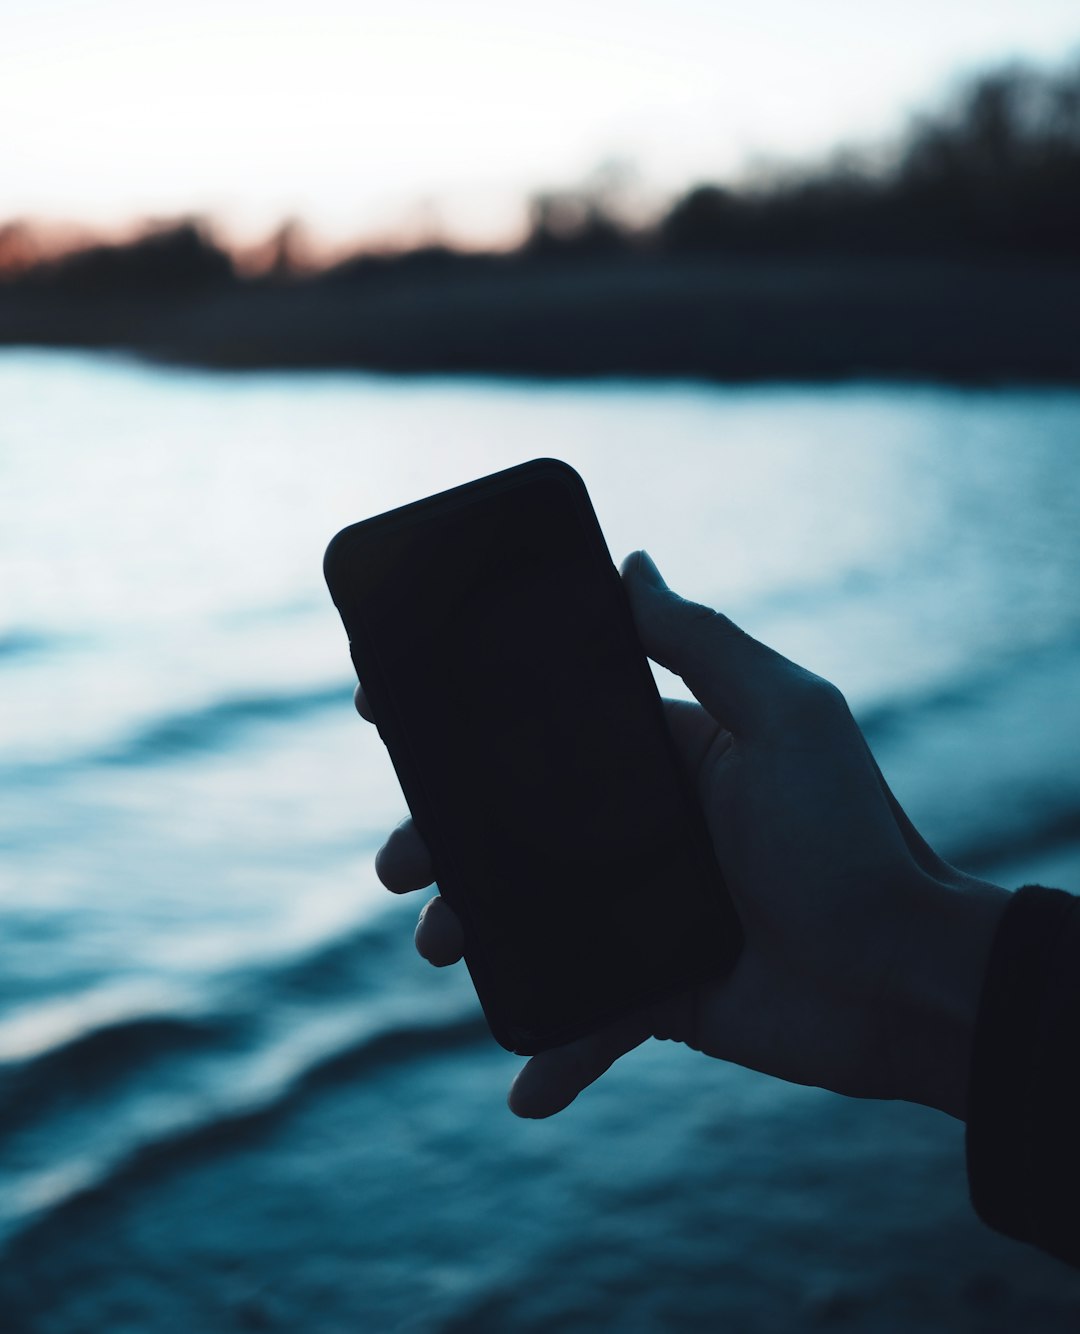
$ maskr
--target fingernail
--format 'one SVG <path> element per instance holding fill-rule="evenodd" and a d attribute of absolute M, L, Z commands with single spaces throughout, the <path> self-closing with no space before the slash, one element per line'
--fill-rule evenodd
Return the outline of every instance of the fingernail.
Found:
<path fill-rule="evenodd" d="M 643 579 L 651 586 L 663 591 L 667 586 L 657 567 L 647 551 L 641 550 L 639 554 L 639 570 Z"/>

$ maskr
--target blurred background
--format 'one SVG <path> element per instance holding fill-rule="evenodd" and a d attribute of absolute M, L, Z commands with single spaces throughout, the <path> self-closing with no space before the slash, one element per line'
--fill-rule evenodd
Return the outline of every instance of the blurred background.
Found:
<path fill-rule="evenodd" d="M 615 557 L 644 544 L 673 583 L 844 688 L 896 793 L 931 842 L 959 865 L 1005 884 L 1080 885 L 1080 16 L 1056 0 L 589 4 L 189 3 L 185 8 L 48 0 L 5 13 L 0 62 L 0 755 L 0 1329 L 15 1331 L 511 1331 L 1076 1330 L 1080 1278 L 980 1227 L 967 1205 L 961 1126 L 933 1112 L 794 1088 L 660 1044 L 638 1051 L 551 1123 L 517 1123 L 502 1102 L 517 1061 L 493 1045 L 462 971 L 434 972 L 411 951 L 415 905 L 378 890 L 371 857 L 404 806 L 378 738 L 353 717 L 347 645 L 320 578 L 323 546 L 344 523 L 536 455 L 562 456 L 584 475 Z"/>

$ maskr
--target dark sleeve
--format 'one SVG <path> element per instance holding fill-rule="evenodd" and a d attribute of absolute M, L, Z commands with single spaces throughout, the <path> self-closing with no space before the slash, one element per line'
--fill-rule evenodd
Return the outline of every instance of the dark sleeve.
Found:
<path fill-rule="evenodd" d="M 998 925 L 985 978 L 973 1043 L 968 1102 L 967 1163 L 972 1202 L 982 1220 L 1001 1233 L 1032 1244 L 1073 1265 L 1080 1266 L 1080 922 L 1079 899 L 1062 891 L 1027 885 L 1013 896 Z"/>

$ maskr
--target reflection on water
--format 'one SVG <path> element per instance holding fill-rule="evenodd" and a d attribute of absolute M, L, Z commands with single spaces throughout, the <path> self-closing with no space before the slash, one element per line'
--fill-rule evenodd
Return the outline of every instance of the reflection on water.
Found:
<path fill-rule="evenodd" d="M 111 1302 L 138 1312 L 137 1328 L 172 1328 L 160 1295 L 168 1287 L 168 1260 L 204 1243 L 212 1269 L 189 1300 L 285 1322 L 321 1272 L 329 1328 L 362 1312 L 374 1328 L 538 1328 L 610 1296 L 621 1272 L 603 1245 L 587 1265 L 579 1256 L 566 1287 L 513 1304 L 566 1241 L 566 1194 L 576 1199 L 581 1247 L 625 1229 L 623 1255 L 690 1231 L 705 1179 L 742 1179 L 742 1239 L 777 1246 L 779 1181 L 801 1161 L 763 1131 L 761 1176 L 741 1178 L 722 1141 L 695 1153 L 696 1177 L 679 1154 L 665 1155 L 623 1100 L 691 1137 L 704 1133 L 722 1096 L 733 1140 L 744 1143 L 765 1123 L 817 1125 L 817 1142 L 884 1154 L 880 1125 L 845 1104 L 720 1068 L 705 1072 L 665 1049 L 644 1056 L 596 1090 L 587 1109 L 550 1127 L 507 1127 L 498 1090 L 513 1064 L 490 1048 L 462 977 L 421 969 L 409 956 L 407 906 L 383 905 L 369 860 L 387 825 L 401 814 L 401 798 L 377 740 L 349 717 L 350 670 L 337 617 L 321 583 L 321 553 L 329 536 L 348 521 L 536 455 L 559 455 L 584 475 L 615 556 L 646 545 L 676 589 L 723 607 L 751 631 L 841 684 L 863 719 L 887 775 L 931 840 L 988 873 L 1077 884 L 1080 842 L 1080 392 L 958 392 L 930 387 L 561 386 L 324 375 L 217 377 L 55 354 L 0 357 L 0 1232 L 10 1249 L 3 1289 L 15 1312 L 41 1301 L 39 1265 L 57 1266 L 55 1328 L 104 1327 Z M 715 1265 L 736 1250 L 689 1248 L 681 1279 L 652 1272 L 625 1329 L 666 1327 L 641 1311 L 679 1289 L 684 1326 L 692 1311 L 732 1310 L 737 1285 L 716 1290 Z M 944 1143 L 923 1122 L 889 1122 L 929 1192 Z M 425 1314 L 406 1324 L 410 1287 L 392 1239 L 447 1253 L 423 1280 Z M 306 1257 L 301 1279 L 272 1300 L 249 1301 L 251 1284 L 271 1285 L 275 1245 Z M 839 1164 L 819 1208 L 835 1236 L 858 1196 Z M 523 1184 L 529 1208 L 512 1226 L 490 1216 L 509 1175 Z M 233 1182 L 216 1227 L 200 1230 L 208 1177 Z M 277 1216 L 263 1225 L 236 1202 L 254 1190 L 260 1174 Z M 94 1251 L 80 1208 L 117 1237 L 118 1263 Z M 443 1173 L 448 1191 L 436 1209 L 409 1193 L 422 1174 Z M 432 1110 L 403 1125 L 401 1099 L 443 1098 L 445 1117 Z M 970 1246 L 962 1198 L 934 1205 Z M 251 1267 L 237 1296 L 213 1266 Z M 898 1224 L 915 1247 L 925 1195 Z M 124 1275 L 143 1253 L 151 1275 L 140 1287 Z M 170 1223 L 150 1223 L 148 1199 L 167 1200 Z M 609 1168 L 628 1192 L 613 1215 Z M 349 1212 L 357 1255 L 340 1239 Z M 361 1292 L 340 1276 L 366 1268 Z M 78 1277 L 92 1261 L 99 1275 L 88 1289 Z M 739 1287 L 749 1310 L 767 1300 Z"/>

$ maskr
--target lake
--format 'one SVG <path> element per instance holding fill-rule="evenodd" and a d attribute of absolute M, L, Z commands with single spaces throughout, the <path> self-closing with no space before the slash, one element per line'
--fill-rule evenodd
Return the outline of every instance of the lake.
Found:
<path fill-rule="evenodd" d="M 921 1108 L 865 1103 L 791 1087 L 656 1044 L 633 1055 L 562 1117 L 536 1125 L 513 1121 L 502 1098 L 517 1062 L 488 1039 L 462 970 L 427 970 L 410 951 L 414 906 L 387 897 L 375 883 L 371 856 L 405 808 L 378 738 L 353 716 L 346 640 L 321 580 L 321 553 L 335 530 L 362 517 L 531 457 L 557 455 L 583 474 L 615 558 L 644 545 L 677 591 L 723 609 L 747 630 L 844 688 L 899 799 L 939 851 L 991 878 L 1080 886 L 1080 391 L 871 384 L 743 387 L 615 382 L 568 384 L 325 373 L 220 375 L 83 355 L 5 350 L 0 357 L 0 1293 L 12 1329 L 597 1330 L 891 1328 L 1074 1329 L 1080 1314 L 1080 1281 L 1059 1266 L 991 1235 L 972 1219 L 964 1191 L 961 1127 Z"/>

